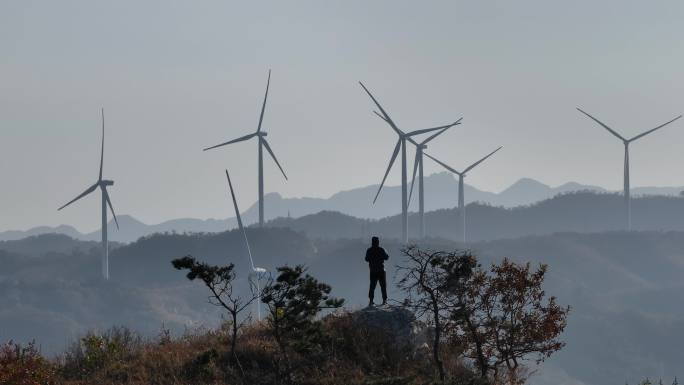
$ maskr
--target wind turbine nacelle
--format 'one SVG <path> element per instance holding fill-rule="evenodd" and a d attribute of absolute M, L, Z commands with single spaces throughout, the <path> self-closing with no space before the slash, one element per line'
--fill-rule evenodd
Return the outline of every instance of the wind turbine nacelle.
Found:
<path fill-rule="evenodd" d="M 258 267 L 256 267 L 252 270 L 256 273 L 265 273 L 268 271 L 264 268 Z"/>
<path fill-rule="evenodd" d="M 106 186 L 112 186 L 114 183 L 114 181 L 110 180 L 103 180 L 99 183 L 101 183 L 101 185 Z"/>
<path fill-rule="evenodd" d="M 268 133 L 263 131 L 261 131 L 256 134 L 259 136 L 260 136 L 264 137 L 268 135 Z"/>

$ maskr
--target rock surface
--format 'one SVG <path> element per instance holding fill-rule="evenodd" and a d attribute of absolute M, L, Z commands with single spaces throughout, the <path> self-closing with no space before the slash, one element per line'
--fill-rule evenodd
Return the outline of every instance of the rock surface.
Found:
<path fill-rule="evenodd" d="M 354 323 L 361 327 L 367 328 L 371 330 L 377 330 L 378 333 L 385 333 L 399 345 L 410 347 L 413 351 L 422 347 L 429 341 L 429 328 L 422 322 L 416 319 L 415 315 L 409 310 L 399 306 L 384 305 L 364 308 L 360 310 L 349 313 Z"/>

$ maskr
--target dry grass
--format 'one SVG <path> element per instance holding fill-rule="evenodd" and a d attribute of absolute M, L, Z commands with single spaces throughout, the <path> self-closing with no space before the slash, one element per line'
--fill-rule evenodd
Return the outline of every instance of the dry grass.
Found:
<path fill-rule="evenodd" d="M 229 334 L 222 329 L 193 331 L 177 338 L 171 338 L 164 332 L 158 338 L 145 340 L 123 328 L 113 329 L 99 336 L 89 335 L 69 349 L 43 372 L 50 376 L 50 381 L 23 382 L 27 384 L 51 383 L 69 385 L 113 384 L 176 385 L 210 384 L 223 385 L 265 385 L 276 384 L 278 349 L 264 324 L 252 324 L 244 327 L 237 344 L 237 361 L 229 355 Z M 323 352 L 312 356 L 294 355 L 290 356 L 294 382 L 299 385 L 317 384 L 324 385 L 393 385 L 430 385 L 435 373 L 428 356 L 398 345 L 387 336 L 357 326 L 347 314 L 326 318 L 323 322 L 327 337 Z M 452 368 L 456 370 L 459 364 L 453 364 Z"/>

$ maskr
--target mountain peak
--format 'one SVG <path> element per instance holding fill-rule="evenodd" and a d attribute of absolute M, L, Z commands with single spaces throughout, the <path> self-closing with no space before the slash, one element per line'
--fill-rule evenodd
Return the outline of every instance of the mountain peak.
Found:
<path fill-rule="evenodd" d="M 579 191 L 583 191 L 587 190 L 605 192 L 606 190 L 598 186 L 586 185 L 576 182 L 572 181 L 562 184 L 554 189 L 559 193 Z"/>
<path fill-rule="evenodd" d="M 528 190 L 532 189 L 541 190 L 551 190 L 550 186 L 531 178 L 521 178 L 518 180 L 501 193 L 508 192 L 518 190 Z"/>
<path fill-rule="evenodd" d="M 431 180 L 451 180 L 455 179 L 454 175 L 451 173 L 447 171 L 443 171 L 435 173 L 429 175 L 425 177 L 426 180 L 430 179 Z"/>
<path fill-rule="evenodd" d="M 283 198 L 281 194 L 277 192 L 269 192 L 264 195 L 264 199 L 267 200 L 283 200 Z"/>
<path fill-rule="evenodd" d="M 148 225 L 143 222 L 130 215 L 124 214 L 122 215 L 117 216 L 117 219 L 121 225 L 123 223 L 128 223 L 138 225 Z"/>

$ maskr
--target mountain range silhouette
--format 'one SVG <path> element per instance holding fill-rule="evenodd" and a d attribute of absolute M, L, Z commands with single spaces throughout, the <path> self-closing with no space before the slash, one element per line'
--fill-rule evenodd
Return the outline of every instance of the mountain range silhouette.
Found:
<path fill-rule="evenodd" d="M 354 235 L 360 234 L 362 220 L 375 220 L 386 221 L 400 213 L 400 186 L 385 186 L 376 204 L 370 203 L 379 186 L 372 185 L 338 192 L 327 198 L 285 198 L 277 193 L 270 193 L 265 196 L 265 203 L 268 208 L 266 220 L 278 219 L 277 223 L 284 224 L 282 218 L 299 218 L 322 212 L 335 212 L 360 219 L 354 222 Z M 556 187 L 552 187 L 531 178 L 522 178 L 507 188 L 498 193 L 484 191 L 467 184 L 465 186 L 466 204 L 476 202 L 494 207 L 513 208 L 528 206 L 569 192 L 586 191 L 605 193 L 610 191 L 601 187 L 569 182 Z M 125 242 L 133 242 L 140 237 L 156 233 L 173 232 L 184 233 L 218 232 L 233 228 L 237 225 L 235 218 L 215 219 L 179 218 L 166 221 L 156 224 L 147 224 L 130 215 L 119 215 L 120 231 L 110 227 L 109 237 L 112 241 Z M 441 172 L 425 177 L 426 212 L 453 208 L 457 205 L 458 182 L 451 173 Z M 94 241 L 100 239 L 100 230 L 83 234 L 72 226 L 62 225 L 56 227 L 40 226 L 25 230 L 13 230 L 0 232 L 0 240 L 14 240 L 40 234 L 53 233 L 64 234 L 76 239 Z M 632 195 L 636 197 L 649 195 L 678 196 L 684 187 L 637 187 L 632 189 Z M 256 202 L 242 214 L 246 224 L 252 224 L 258 221 L 258 208 Z M 226 206 L 217 208 L 217 213 L 231 213 L 228 200 Z M 409 211 L 417 212 L 417 201 L 413 199 Z M 608 226 L 602 229 L 620 229 Z M 560 231 L 573 230 L 560 227 Z"/>

